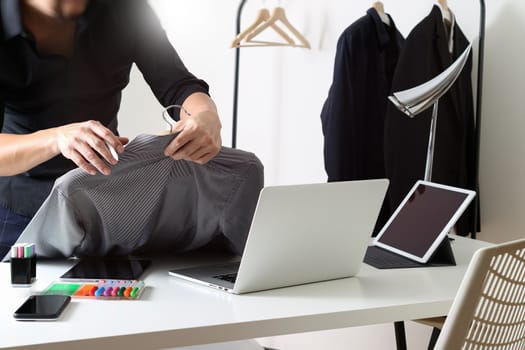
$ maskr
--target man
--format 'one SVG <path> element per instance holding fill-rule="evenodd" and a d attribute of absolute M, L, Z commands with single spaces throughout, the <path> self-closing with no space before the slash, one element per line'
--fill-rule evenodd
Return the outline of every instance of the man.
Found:
<path fill-rule="evenodd" d="M 174 132 L 181 132 L 165 149 L 165 155 L 177 160 L 182 159 L 204 164 L 218 154 L 221 144 L 220 132 L 221 126 L 214 103 L 208 95 L 208 85 L 188 72 L 172 47 L 153 12 L 145 0 L 0 0 L 0 7 L 0 168 L 0 257 L 7 252 L 51 190 L 55 179 L 75 167 L 79 167 L 90 174 L 110 174 L 109 164 L 116 164 L 109 145 L 121 154 L 128 139 L 118 135 L 116 116 L 119 108 L 122 89 L 128 84 L 131 65 L 135 62 L 160 103 L 164 105 L 181 104 L 192 116 L 181 115 Z"/>

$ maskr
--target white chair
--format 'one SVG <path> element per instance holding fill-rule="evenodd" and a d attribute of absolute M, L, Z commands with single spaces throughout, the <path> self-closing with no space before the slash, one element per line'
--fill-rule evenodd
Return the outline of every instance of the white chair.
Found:
<path fill-rule="evenodd" d="M 472 350 L 490 350 L 494 349 L 503 350 L 525 350 L 525 239 L 481 249 L 476 252 L 467 270 L 435 346 L 439 350 L 453 350 L 457 349 Z"/>

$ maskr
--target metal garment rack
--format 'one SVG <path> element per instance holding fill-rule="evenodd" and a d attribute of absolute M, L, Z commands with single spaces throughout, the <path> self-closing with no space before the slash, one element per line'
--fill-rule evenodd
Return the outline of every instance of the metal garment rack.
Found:
<path fill-rule="evenodd" d="M 235 60 L 234 86 L 233 109 L 232 132 L 232 148 L 236 148 L 237 129 L 238 111 L 238 104 L 239 82 L 239 76 L 240 54 L 240 47 L 236 47 Z M 239 4 L 237 13 L 236 22 L 236 37 L 241 31 L 241 19 L 242 11 L 247 0 L 241 0 Z"/>
<path fill-rule="evenodd" d="M 485 0 L 479 0 L 480 6 L 479 42 L 478 47 L 478 60 L 477 83 L 476 112 L 475 119 L 475 169 L 475 190 L 477 194 L 475 198 L 473 219 L 471 225 L 471 237 L 475 239 L 477 235 L 480 206 L 479 185 L 479 174 L 480 152 L 481 121 L 483 82 L 484 58 L 485 29 L 486 19 L 486 11 Z"/>
<path fill-rule="evenodd" d="M 483 79 L 484 51 L 486 13 L 485 0 L 479 0 L 480 4 L 480 15 L 479 36 L 478 59 L 476 107 L 475 122 L 475 128 L 474 132 L 475 142 L 474 158 L 475 164 L 475 190 L 477 194 L 474 201 L 474 213 L 471 225 L 471 237 L 476 238 L 478 226 L 478 221 L 480 204 L 479 197 L 479 170 L 480 148 L 481 120 L 482 101 Z M 237 46 L 235 56 L 234 85 L 233 108 L 232 133 L 232 148 L 236 148 L 237 138 L 238 108 L 239 82 L 240 48 Z M 236 21 L 236 36 L 241 32 L 241 17 L 244 6 L 247 0 L 241 0 L 238 7 Z"/>

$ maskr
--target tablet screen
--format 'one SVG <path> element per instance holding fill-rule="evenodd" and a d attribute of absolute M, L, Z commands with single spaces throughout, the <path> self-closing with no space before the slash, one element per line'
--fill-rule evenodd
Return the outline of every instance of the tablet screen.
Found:
<path fill-rule="evenodd" d="M 472 191 L 443 187 L 437 187 L 427 183 L 418 182 L 409 195 L 403 202 L 377 237 L 377 242 L 400 250 L 420 258 L 424 256 L 440 235 L 448 232 L 443 232 L 449 225 L 448 231 L 457 220 L 468 204 L 469 196 L 473 197 Z"/>
<path fill-rule="evenodd" d="M 82 258 L 80 261 L 64 274 L 60 278 L 69 279 L 114 279 L 131 280 L 138 279 L 149 265 L 151 260 L 125 259 L 97 258 Z"/>

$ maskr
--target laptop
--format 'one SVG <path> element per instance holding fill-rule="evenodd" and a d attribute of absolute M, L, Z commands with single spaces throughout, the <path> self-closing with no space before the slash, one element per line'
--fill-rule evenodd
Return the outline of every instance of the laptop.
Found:
<path fill-rule="evenodd" d="M 418 180 L 374 240 L 373 246 L 368 249 L 365 258 L 366 263 L 379 268 L 397 268 L 436 265 L 454 265 L 455 263 L 449 242 L 448 234 L 475 196 L 475 191 Z"/>
<path fill-rule="evenodd" d="M 236 294 L 252 292 L 354 276 L 359 270 L 388 186 L 388 179 L 267 187 L 261 191 L 241 260 L 236 263 L 171 270 L 170 275 Z"/>

